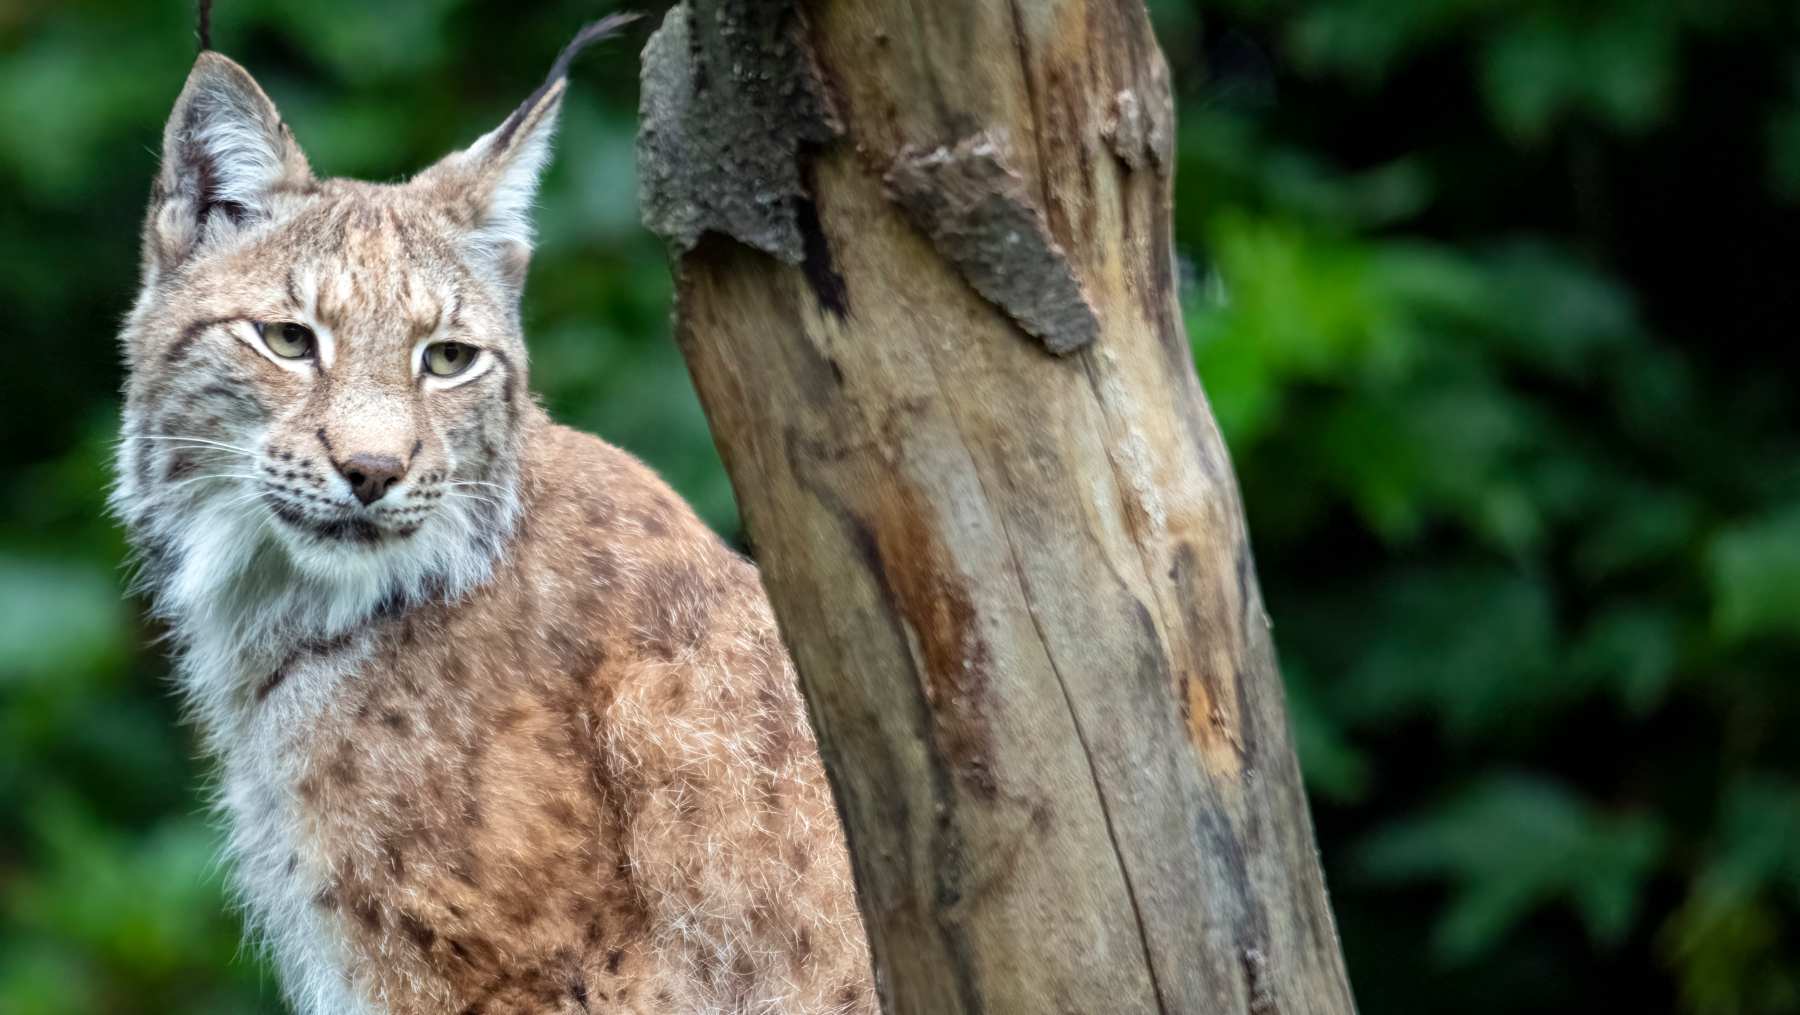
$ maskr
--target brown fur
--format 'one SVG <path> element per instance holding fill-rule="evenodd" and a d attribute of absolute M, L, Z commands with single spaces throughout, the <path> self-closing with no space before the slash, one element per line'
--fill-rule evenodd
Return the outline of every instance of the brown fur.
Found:
<path fill-rule="evenodd" d="M 792 677 L 753 569 L 729 551 L 644 467 L 597 440 L 539 421 L 528 443 L 525 527 L 504 569 L 460 604 L 428 606 L 385 621 L 372 632 L 377 647 L 341 706 L 345 720 L 320 731 L 298 789 L 319 842 L 332 844 L 316 864 L 335 873 L 319 903 L 339 915 L 356 949 L 354 975 L 375 981 L 395 1012 L 698 1011 L 722 998 L 784 997 L 787 1011 L 861 1010 L 867 993 L 866 954 L 860 938 L 840 832 Z M 693 920 L 692 942 L 669 930 L 676 920 Z M 721 946 L 740 934 L 755 948 Z"/>
<path fill-rule="evenodd" d="M 144 578 L 179 647 L 183 685 L 220 768 L 238 886 L 301 1011 L 447 1015 L 564 1012 L 850 1015 L 874 1010 L 873 987 L 843 837 L 787 657 L 754 568 L 723 545 L 662 481 L 623 451 L 552 423 L 531 399 L 518 305 L 529 248 L 528 205 L 565 83 L 554 78 L 494 132 L 401 185 L 317 179 L 269 100 L 236 63 L 204 53 L 176 105 L 144 233 L 145 285 L 122 336 L 131 368 L 115 503 L 144 559 Z M 478 348 L 483 370 L 442 385 L 423 373 L 419 350 L 439 339 Z M 400 470 L 388 495 L 360 503 L 348 464 L 389 460 Z M 312 359 L 281 357 L 261 337 L 284 322 L 306 325 L 320 338 Z"/>

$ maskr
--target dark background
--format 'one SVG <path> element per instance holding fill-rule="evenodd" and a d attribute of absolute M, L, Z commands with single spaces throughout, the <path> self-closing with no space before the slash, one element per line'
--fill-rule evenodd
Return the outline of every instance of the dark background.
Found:
<path fill-rule="evenodd" d="M 1342 937 L 1363 1012 L 1633 1011 L 1728 1015 L 1800 1012 L 1800 349 L 1800 12 L 1790 3 L 1473 0 L 1164 1 L 1151 3 L 1180 88 L 1179 242 L 1195 357 L 1240 470 Z M 123 0 L 0 0 L 0 775 L 0 1013 L 229 1013 L 276 1010 L 277 990 L 226 908 L 193 732 L 179 723 L 153 630 L 121 595 L 123 543 L 103 510 L 121 377 L 114 332 L 134 292 L 137 231 L 164 119 L 194 52 L 188 6 Z M 601 433 L 651 461 L 729 535 L 736 513 L 669 332 L 669 285 L 660 247 L 636 226 L 632 141 L 638 35 L 585 57 L 570 92 L 526 307 L 536 387 L 561 419 Z M 595 4 L 234 0 L 219 5 L 215 42 L 260 77 L 323 173 L 397 179 L 492 126 L 527 92 Z"/>

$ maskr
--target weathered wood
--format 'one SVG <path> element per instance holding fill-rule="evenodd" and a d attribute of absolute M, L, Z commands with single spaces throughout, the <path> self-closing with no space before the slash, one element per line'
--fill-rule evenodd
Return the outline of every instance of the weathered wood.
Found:
<path fill-rule="evenodd" d="M 643 164 L 647 216 L 675 246 L 679 339 L 711 423 L 802 681 L 845 822 L 888 1012 L 1161 1012 L 1333 1015 L 1354 1010 L 1322 881 L 1232 469 L 1196 378 L 1177 303 L 1170 233 L 1172 108 L 1167 77 L 1140 0 L 695 0 L 675 9 L 646 52 Z"/>

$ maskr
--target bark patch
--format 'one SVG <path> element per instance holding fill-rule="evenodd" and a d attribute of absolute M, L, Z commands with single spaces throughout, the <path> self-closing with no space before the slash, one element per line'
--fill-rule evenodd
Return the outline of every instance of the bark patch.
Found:
<path fill-rule="evenodd" d="M 673 7 L 643 52 L 638 161 L 641 212 L 645 226 L 685 254 L 709 231 L 721 233 L 796 266 L 806 261 L 806 247 L 798 214 L 810 197 L 800 162 L 803 146 L 820 146 L 838 137 L 842 129 L 818 78 L 802 15 L 791 0 L 694 0 Z"/>
<path fill-rule="evenodd" d="M 1054 354 L 1067 354 L 1091 344 L 1099 335 L 1099 322 L 1064 251 L 1051 236 L 1042 212 L 1031 199 L 1024 179 L 1005 162 L 1003 137 L 986 131 L 954 145 L 926 152 L 903 150 L 885 177 L 890 196 L 978 293 L 1010 317 Z"/>
<path fill-rule="evenodd" d="M 1140 97 L 1136 90 L 1122 89 L 1114 98 L 1106 121 L 1102 128 L 1102 136 L 1115 156 L 1134 172 L 1148 168 L 1160 175 L 1167 173 L 1173 146 L 1170 104 L 1165 88 L 1153 88 L 1152 94 Z"/>

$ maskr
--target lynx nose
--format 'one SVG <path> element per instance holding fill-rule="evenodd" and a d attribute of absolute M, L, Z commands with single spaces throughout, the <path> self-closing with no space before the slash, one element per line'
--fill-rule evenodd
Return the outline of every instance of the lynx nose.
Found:
<path fill-rule="evenodd" d="M 356 454 L 341 462 L 334 463 L 340 473 L 350 484 L 357 499 L 365 506 L 372 504 L 383 497 L 406 474 L 407 466 L 396 457 L 385 455 Z"/>

